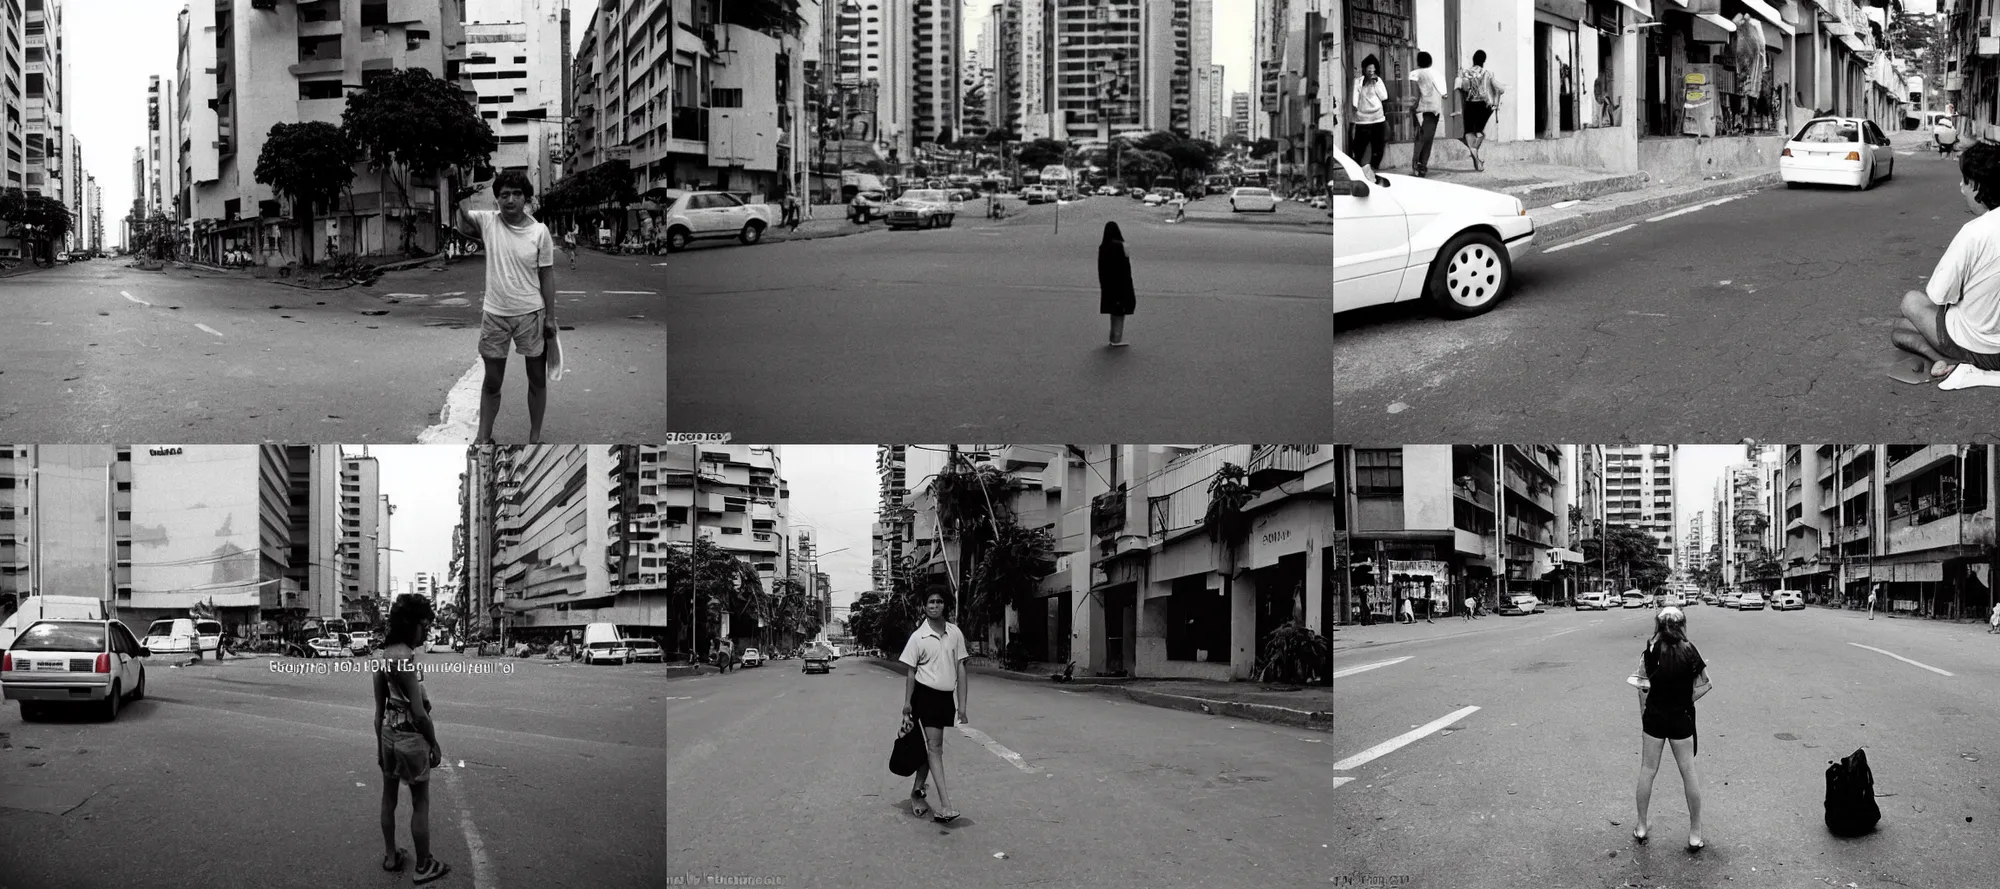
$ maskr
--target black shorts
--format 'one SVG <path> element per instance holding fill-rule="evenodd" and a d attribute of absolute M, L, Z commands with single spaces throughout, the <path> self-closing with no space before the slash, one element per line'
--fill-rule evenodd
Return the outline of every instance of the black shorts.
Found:
<path fill-rule="evenodd" d="M 911 698 L 913 713 L 920 724 L 926 727 L 949 728 L 955 724 L 957 708 L 954 692 L 935 689 L 918 681 Z"/>
<path fill-rule="evenodd" d="M 1690 710 L 1676 712 L 1668 711 L 1657 711 L 1649 709 L 1644 712 L 1642 718 L 1642 730 L 1647 736 L 1671 740 L 1695 738 L 1694 752 L 1698 755 L 1698 736 L 1696 730 L 1694 711 Z"/>
<path fill-rule="evenodd" d="M 1482 134 L 1494 112 L 1492 106 L 1488 103 L 1468 100 L 1464 104 L 1464 113 L 1465 131 L 1468 135 L 1473 134 Z"/>
<path fill-rule="evenodd" d="M 1938 346 L 1938 352 L 1946 358 L 1955 362 L 1969 363 L 1979 369 L 1992 371 L 2000 369 L 2000 354 L 1990 354 L 1971 351 L 1951 338 L 1946 323 L 1946 316 L 1952 307 L 1951 305 L 1940 306 L 1937 315 L 1935 335 Z"/>

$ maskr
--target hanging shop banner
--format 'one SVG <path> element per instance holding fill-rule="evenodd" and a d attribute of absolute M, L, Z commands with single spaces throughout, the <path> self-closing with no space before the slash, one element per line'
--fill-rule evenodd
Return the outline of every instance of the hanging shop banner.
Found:
<path fill-rule="evenodd" d="M 1396 41 L 1406 41 L 1412 39 L 1411 16 L 1409 0 L 1350 0 L 1347 22 L 1348 30 L 1356 35 L 1370 35 Z"/>
<path fill-rule="evenodd" d="M 1389 575 L 1428 576 L 1438 580 L 1443 580 L 1449 577 L 1449 567 L 1442 561 L 1419 560 L 1405 561 L 1391 560 L 1387 562 Z"/>

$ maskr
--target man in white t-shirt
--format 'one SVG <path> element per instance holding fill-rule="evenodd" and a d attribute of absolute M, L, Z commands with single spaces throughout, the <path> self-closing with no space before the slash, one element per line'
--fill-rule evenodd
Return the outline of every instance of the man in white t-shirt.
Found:
<path fill-rule="evenodd" d="M 498 411 L 510 342 L 526 361 L 531 444 L 539 444 L 546 402 L 546 341 L 556 333 L 554 268 L 555 242 L 545 225 L 528 215 L 525 208 L 534 188 L 523 172 L 503 170 L 491 183 L 498 210 L 466 210 L 462 201 L 485 186 L 475 186 L 459 200 L 456 225 L 463 234 L 483 240 L 486 280 L 479 351 L 485 370 L 476 443 L 493 444 L 493 427 Z"/>
<path fill-rule="evenodd" d="M 2000 203 L 2000 145 L 1978 143 L 1962 151 L 1960 192 L 1975 218 L 1962 226 L 1951 242 L 1923 290 L 1908 290 L 1901 301 L 1902 317 L 1891 332 L 1896 346 L 1928 359 L 1930 376 L 1936 380 L 1952 373 L 1960 363 L 1986 370 L 2000 370 L 2000 215 L 1988 212 Z"/>
<path fill-rule="evenodd" d="M 954 599 L 948 588 L 936 584 L 925 591 L 924 602 L 926 619 L 910 636 L 898 660 L 911 668 L 905 681 L 903 716 L 915 720 L 923 729 L 927 749 L 926 761 L 915 770 L 911 796 L 913 815 L 931 814 L 934 820 L 948 824 L 960 815 L 951 805 L 943 764 L 943 730 L 966 721 L 967 691 L 965 661 L 969 654 L 962 631 L 946 619 Z M 937 795 L 934 808 L 926 798 L 926 779 L 935 779 Z"/>

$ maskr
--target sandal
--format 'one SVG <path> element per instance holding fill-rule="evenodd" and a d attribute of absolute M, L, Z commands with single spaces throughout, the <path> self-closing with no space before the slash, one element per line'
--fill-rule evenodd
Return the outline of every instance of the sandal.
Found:
<path fill-rule="evenodd" d="M 931 817 L 933 821 L 941 824 L 949 824 L 960 817 L 960 813 L 953 812 L 947 815 L 943 814 L 935 814 Z"/>
<path fill-rule="evenodd" d="M 1644 844 L 1648 841 L 1649 835 L 1641 832 L 1635 832 L 1633 835 L 1633 839 L 1640 844 Z"/>
<path fill-rule="evenodd" d="M 423 884 L 443 877 L 451 871 L 451 866 L 433 857 L 426 866 L 420 866 L 413 875 L 413 881 L 417 884 Z"/>
<path fill-rule="evenodd" d="M 407 860 L 407 850 L 398 847 L 393 856 L 393 866 L 387 862 L 383 866 L 383 871 L 393 872 L 402 870 Z M 385 859 L 386 862 L 391 859 Z"/>
<path fill-rule="evenodd" d="M 1705 843 L 1692 841 L 1687 846 L 1687 850 L 1691 853 L 1697 853 L 1702 851 L 1705 847 Z"/>

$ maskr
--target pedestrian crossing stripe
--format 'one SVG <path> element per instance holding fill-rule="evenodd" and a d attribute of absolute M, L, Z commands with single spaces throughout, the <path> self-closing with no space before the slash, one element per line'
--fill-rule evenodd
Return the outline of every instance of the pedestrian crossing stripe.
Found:
<path fill-rule="evenodd" d="M 1334 764 L 1333 771 L 1344 771 L 1359 767 L 1375 759 L 1388 754 L 1452 724 L 1482 709 L 1477 706 L 1469 706 L 1448 715 Z"/>

